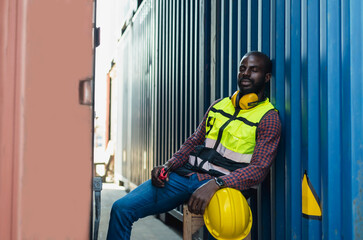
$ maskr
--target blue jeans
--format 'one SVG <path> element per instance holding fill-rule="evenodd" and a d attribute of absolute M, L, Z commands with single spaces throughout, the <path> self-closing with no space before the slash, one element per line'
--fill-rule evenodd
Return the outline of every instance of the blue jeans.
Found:
<path fill-rule="evenodd" d="M 133 223 L 139 219 L 147 216 L 167 212 L 188 201 L 193 192 L 199 187 L 209 180 L 199 181 L 196 174 L 195 174 L 190 177 L 184 177 L 172 172 L 169 176 L 169 181 L 166 183 L 164 188 L 158 188 L 152 185 L 151 180 L 145 182 L 122 198 L 116 201 L 112 206 L 108 231 L 107 240 L 125 240 L 130 239 L 131 231 Z"/>

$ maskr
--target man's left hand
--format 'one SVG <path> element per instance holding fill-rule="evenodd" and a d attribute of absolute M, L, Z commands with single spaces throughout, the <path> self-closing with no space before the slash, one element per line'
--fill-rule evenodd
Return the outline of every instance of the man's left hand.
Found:
<path fill-rule="evenodd" d="M 191 213 L 198 214 L 204 214 L 205 209 L 216 191 L 219 190 L 219 186 L 216 184 L 215 180 L 212 179 L 195 190 L 190 199 L 188 203 L 188 208 Z"/>

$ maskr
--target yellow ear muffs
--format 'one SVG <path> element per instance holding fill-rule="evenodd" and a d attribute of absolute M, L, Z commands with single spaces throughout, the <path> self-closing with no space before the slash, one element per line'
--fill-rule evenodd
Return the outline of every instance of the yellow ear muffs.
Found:
<path fill-rule="evenodd" d="M 249 109 L 256 106 L 259 103 L 257 94 L 253 93 L 250 93 L 245 95 L 240 98 L 239 91 L 239 90 L 232 95 L 231 100 L 234 107 L 238 107 L 240 108 L 244 110 Z M 238 103 L 238 106 L 237 105 L 236 103 Z"/>
<path fill-rule="evenodd" d="M 236 104 L 237 100 L 235 99 L 239 98 L 239 91 L 237 91 L 232 95 L 231 99 L 232 103 L 235 108 L 237 107 Z"/>

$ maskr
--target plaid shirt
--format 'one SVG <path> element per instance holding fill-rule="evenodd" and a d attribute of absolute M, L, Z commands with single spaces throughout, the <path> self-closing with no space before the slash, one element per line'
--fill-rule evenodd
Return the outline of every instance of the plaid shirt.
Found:
<path fill-rule="evenodd" d="M 250 163 L 247 167 L 238 169 L 232 172 L 228 175 L 225 175 L 219 178 L 224 180 L 227 186 L 240 190 L 244 190 L 249 188 L 262 182 L 268 172 L 273 160 L 276 155 L 281 133 L 281 124 L 277 111 L 269 111 L 261 119 L 257 128 L 257 137 L 254 152 Z M 184 143 L 180 148 L 172 157 L 168 162 L 174 162 L 172 169 L 175 169 L 184 165 L 189 159 L 189 155 L 195 148 L 195 146 L 204 144 L 206 132 L 206 119 L 212 106 L 221 100 L 220 98 L 210 106 L 202 121 L 196 130 Z M 212 179 L 212 175 L 200 173 L 196 173 L 199 180 Z"/>

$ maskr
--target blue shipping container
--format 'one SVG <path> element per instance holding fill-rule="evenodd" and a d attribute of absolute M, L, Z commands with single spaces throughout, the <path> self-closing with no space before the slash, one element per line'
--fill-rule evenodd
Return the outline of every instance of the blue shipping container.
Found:
<path fill-rule="evenodd" d="M 209 0 L 182 1 L 172 0 L 144 0 L 119 42 L 115 62 L 119 72 L 117 78 L 121 91 L 119 116 L 122 120 L 117 145 L 122 163 L 121 175 L 135 186 L 146 180 L 152 167 L 168 160 L 200 122 L 206 109 L 215 99 L 231 95 L 237 89 L 236 78 L 239 61 L 244 54 L 251 50 L 259 50 L 270 56 L 273 62 L 273 77 L 270 87 L 270 98 L 279 111 L 283 127 L 283 133 L 278 155 L 268 177 L 259 188 L 257 200 L 258 239 L 363 239 L 363 82 L 361 78 L 363 73 L 363 6 L 361 0 Z M 304 186 L 311 190 L 313 202 L 321 212 L 321 217 L 311 214 L 303 192 Z"/>

